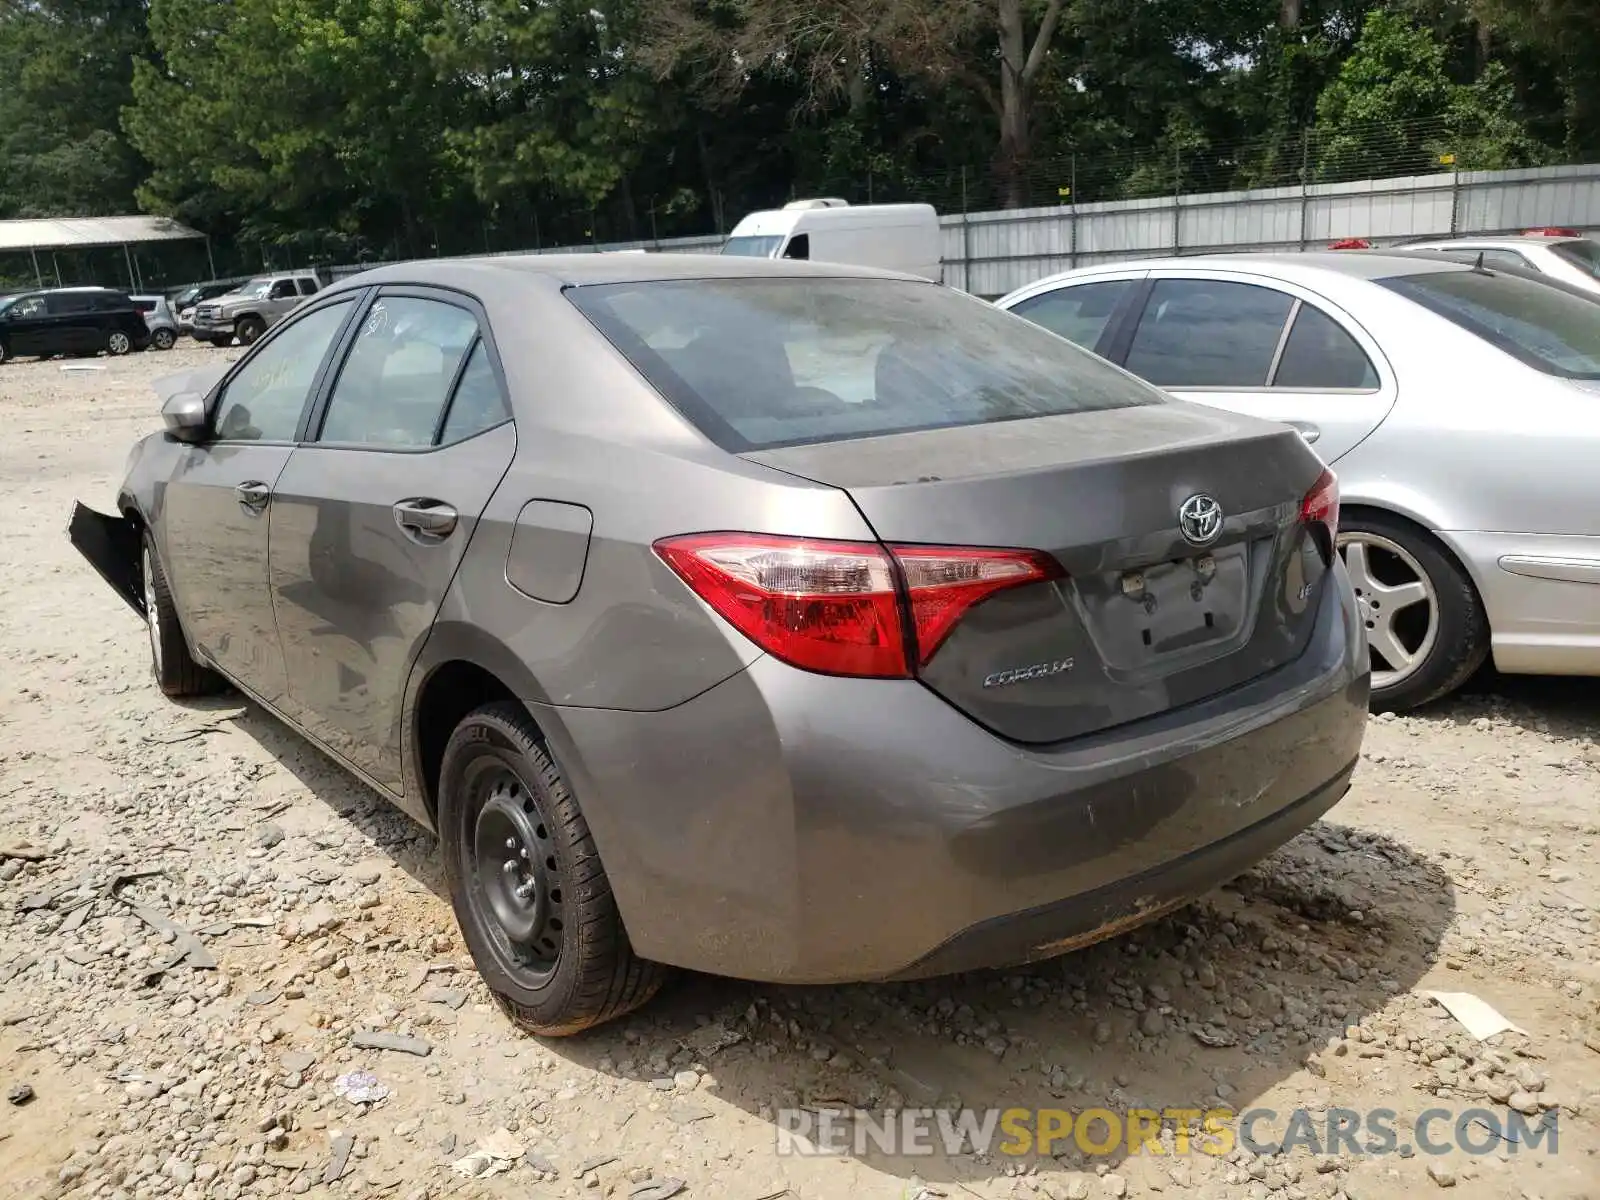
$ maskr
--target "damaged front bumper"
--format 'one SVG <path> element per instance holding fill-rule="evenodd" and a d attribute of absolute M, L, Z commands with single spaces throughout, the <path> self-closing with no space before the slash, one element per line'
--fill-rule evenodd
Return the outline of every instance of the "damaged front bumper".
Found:
<path fill-rule="evenodd" d="M 125 516 L 103 514 L 75 501 L 67 532 L 70 542 L 110 586 L 143 619 L 146 613 L 140 566 L 141 536 L 137 522 Z"/>

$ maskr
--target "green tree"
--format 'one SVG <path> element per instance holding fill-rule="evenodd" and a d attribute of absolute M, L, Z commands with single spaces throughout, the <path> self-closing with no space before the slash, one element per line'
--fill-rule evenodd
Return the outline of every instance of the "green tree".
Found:
<path fill-rule="evenodd" d="M 131 211 L 142 164 L 119 131 L 118 114 L 131 95 L 132 58 L 148 48 L 145 13 L 141 0 L 0 0 L 0 217 L 112 215 Z"/>
<path fill-rule="evenodd" d="M 1315 145 L 1318 176 L 1324 179 L 1354 179 L 1375 176 L 1436 171 L 1447 160 L 1460 169 L 1483 169 L 1535 164 L 1547 156 L 1517 114 L 1515 97 L 1502 70 L 1489 70 L 1472 84 L 1453 83 L 1446 70 L 1445 49 L 1435 36 L 1401 13 L 1379 8 L 1368 14 L 1358 45 L 1318 100 Z"/>
<path fill-rule="evenodd" d="M 460 189 L 444 147 L 451 95 L 439 79 L 425 44 L 442 22 L 440 0 L 239 0 L 223 7 L 205 0 L 154 0 L 150 23 L 158 55 L 138 64 L 126 127 L 154 168 L 139 195 L 146 206 L 212 227 L 232 225 L 246 241 L 298 248 L 310 256 L 372 252 L 427 253 L 438 242 L 434 230 Z"/>

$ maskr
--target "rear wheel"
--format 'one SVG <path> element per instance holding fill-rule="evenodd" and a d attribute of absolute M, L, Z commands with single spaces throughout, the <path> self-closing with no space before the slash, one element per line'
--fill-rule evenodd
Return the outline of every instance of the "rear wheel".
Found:
<path fill-rule="evenodd" d="M 163 327 L 154 331 L 151 336 L 151 342 L 155 349 L 163 351 L 172 349 L 176 341 L 176 336 L 172 330 Z"/>
<path fill-rule="evenodd" d="M 1481 666 L 1489 651 L 1490 629 L 1475 587 L 1456 562 L 1425 532 L 1408 522 L 1380 513 L 1351 513 L 1342 518 L 1338 541 L 1365 624 L 1373 672 L 1371 706 L 1378 711 L 1401 711 L 1423 705 L 1455 690 Z"/>
<path fill-rule="evenodd" d="M 0 364 L 7 362 L 12 357 L 8 344 L 2 339 L 0 339 Z"/>
<path fill-rule="evenodd" d="M 143 537 L 141 573 L 154 678 L 162 692 L 175 698 L 208 694 L 221 690 L 224 685 L 222 678 L 194 660 L 184 637 L 170 591 L 148 531 Z"/>
<path fill-rule="evenodd" d="M 235 327 L 235 333 L 241 345 L 248 346 L 258 339 L 266 330 L 265 322 L 259 316 L 249 315 L 239 319 Z"/>
<path fill-rule="evenodd" d="M 113 356 L 127 355 L 132 349 L 132 342 L 128 334 L 121 330 L 114 330 L 106 338 L 106 351 Z"/>
<path fill-rule="evenodd" d="M 635 957 L 583 813 L 528 714 L 516 703 L 500 702 L 473 711 L 457 726 L 444 751 L 439 782 L 439 833 L 454 911 L 474 961 L 501 1008 L 522 1029 L 544 1036 L 567 1036 L 624 1014 L 647 1002 L 662 985 L 666 969 Z"/>

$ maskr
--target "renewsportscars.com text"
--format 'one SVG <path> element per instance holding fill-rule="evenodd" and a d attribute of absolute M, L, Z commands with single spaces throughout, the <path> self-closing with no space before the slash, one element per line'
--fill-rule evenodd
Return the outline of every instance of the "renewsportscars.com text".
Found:
<path fill-rule="evenodd" d="M 835 1156 L 877 1154 L 893 1156 L 962 1155 L 1047 1156 L 1075 1149 L 1086 1156 L 1189 1155 L 1227 1156 L 1237 1149 L 1264 1156 L 1300 1150 L 1316 1155 L 1442 1155 L 1455 1151 L 1484 1156 L 1504 1146 L 1509 1152 L 1557 1154 L 1560 1128 L 1554 1111 L 1536 1117 L 1488 1108 L 1431 1108 L 1408 1120 L 1389 1108 L 1279 1111 L 1262 1108 L 1243 1110 L 1169 1107 L 1162 1109 L 907 1109 L 877 1113 L 843 1108 L 783 1109 L 777 1113 L 778 1154 Z"/>

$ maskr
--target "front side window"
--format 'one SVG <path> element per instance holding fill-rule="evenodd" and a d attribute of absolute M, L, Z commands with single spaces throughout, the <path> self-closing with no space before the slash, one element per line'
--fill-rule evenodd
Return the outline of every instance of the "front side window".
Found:
<path fill-rule="evenodd" d="M 1072 285 L 1034 296 L 1013 306 L 1009 310 L 1087 349 L 1094 349 L 1105 331 L 1119 304 L 1133 285 L 1134 280 L 1116 280 Z"/>
<path fill-rule="evenodd" d="M 11 302 L 4 310 L 6 316 L 11 319 L 19 319 L 40 316 L 46 312 L 46 304 L 43 296 L 23 296 Z"/>
<path fill-rule="evenodd" d="M 1376 390 L 1380 384 L 1377 373 L 1368 356 L 1350 334 L 1332 318 L 1314 306 L 1303 303 L 1296 316 L 1273 379 L 1273 387 L 1292 389 Z"/>
<path fill-rule="evenodd" d="M 1415 302 L 1545 374 L 1582 380 L 1600 380 L 1600 307 L 1588 299 L 1531 278 L 1474 271 L 1445 271 L 1393 277 L 1379 281 L 1383 286 Z"/>
<path fill-rule="evenodd" d="M 783 236 L 744 236 L 742 237 L 730 237 L 724 244 L 720 253 L 725 255 L 770 258 L 783 242 Z"/>
<path fill-rule="evenodd" d="M 319 441 L 414 449 L 433 445 L 455 379 L 479 331 L 475 317 L 465 309 L 442 301 L 411 297 L 380 297 L 365 315 L 332 391 Z"/>
<path fill-rule="evenodd" d="M 344 300 L 313 311 L 287 325 L 246 362 L 227 384 L 220 398 L 214 423 L 215 437 L 228 441 L 290 441 L 295 438 L 308 395 L 332 343 L 350 311 L 351 300 Z"/>
<path fill-rule="evenodd" d="M 1157 386 L 1172 388 L 1264 388 L 1292 302 L 1288 295 L 1263 286 L 1199 279 L 1163 279 L 1156 282 L 1148 298 L 1124 366 Z"/>
<path fill-rule="evenodd" d="M 1165 399 L 1082 349 L 984 302 L 932 284 L 879 279 L 772 277 L 680 280 L 567 288 L 566 294 L 662 396 L 718 445 L 733 452 L 1160 403 Z"/>
<path fill-rule="evenodd" d="M 272 299 L 284 299 L 295 298 L 298 294 L 293 280 L 279 280 L 272 285 L 270 295 Z"/>
<path fill-rule="evenodd" d="M 783 253 L 784 258 L 792 260 L 809 260 L 810 256 L 809 239 L 809 234 L 797 234 L 791 238 Z"/>
<path fill-rule="evenodd" d="M 311 295 L 316 293 L 318 289 L 318 285 L 316 281 L 308 278 L 302 278 L 297 281 L 299 294 L 303 296 Z"/>

